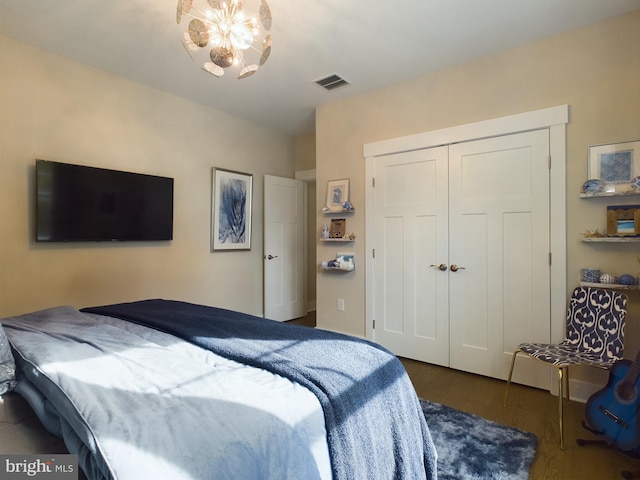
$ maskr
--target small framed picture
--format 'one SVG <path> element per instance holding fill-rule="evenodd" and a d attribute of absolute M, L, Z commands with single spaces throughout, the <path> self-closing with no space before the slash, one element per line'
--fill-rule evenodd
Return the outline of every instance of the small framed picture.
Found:
<path fill-rule="evenodd" d="M 628 205 L 623 206 L 607 206 L 607 236 L 636 236 L 640 235 L 640 205 Z"/>
<path fill-rule="evenodd" d="M 328 182 L 326 207 L 332 212 L 339 212 L 344 210 L 343 204 L 349 201 L 349 179 L 343 179 L 339 180 L 332 180 Z"/>
<path fill-rule="evenodd" d="M 629 184 L 636 177 L 640 176 L 640 141 L 622 142 L 621 143 L 604 145 L 597 145 L 589 147 L 589 154 L 588 173 L 589 179 L 597 179 L 607 184 Z"/>
<path fill-rule="evenodd" d="M 330 225 L 330 233 L 329 231 L 330 238 L 343 238 L 346 234 L 346 219 L 342 218 L 337 219 L 332 219 Z"/>

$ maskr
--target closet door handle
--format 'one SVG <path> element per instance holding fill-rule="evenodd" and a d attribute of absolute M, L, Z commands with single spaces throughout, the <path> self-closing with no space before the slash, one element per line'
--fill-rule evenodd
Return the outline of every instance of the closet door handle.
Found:
<path fill-rule="evenodd" d="M 463 267 L 453 264 L 450 267 L 451 271 L 453 272 L 457 272 L 459 270 L 463 270 L 467 268 Z"/>
<path fill-rule="evenodd" d="M 439 265 L 430 265 L 430 267 L 436 267 L 441 271 L 446 271 L 448 267 L 447 266 L 447 265 L 443 263 Z"/>

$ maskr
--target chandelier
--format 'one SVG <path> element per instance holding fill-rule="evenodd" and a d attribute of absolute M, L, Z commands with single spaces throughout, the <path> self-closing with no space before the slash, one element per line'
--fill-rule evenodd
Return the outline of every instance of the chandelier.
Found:
<path fill-rule="evenodd" d="M 259 20 L 247 14 L 242 0 L 178 0 L 176 18 L 179 25 L 183 18 L 190 19 L 184 33 L 183 44 L 193 59 L 201 52 L 207 52 L 202 68 L 209 73 L 217 77 L 223 76 L 226 70 L 232 67 L 238 67 L 240 72 L 237 78 L 242 79 L 252 75 L 268 60 L 271 50 L 271 35 L 267 34 L 262 39 L 262 33 L 271 31 L 272 19 L 270 8 L 265 0 L 253 0 L 260 4 L 258 10 Z"/>

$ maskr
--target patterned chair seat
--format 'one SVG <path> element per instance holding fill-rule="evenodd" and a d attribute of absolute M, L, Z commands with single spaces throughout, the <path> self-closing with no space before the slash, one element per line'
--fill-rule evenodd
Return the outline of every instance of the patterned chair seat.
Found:
<path fill-rule="evenodd" d="M 611 367 L 615 361 L 607 361 L 602 359 L 601 355 L 595 353 L 579 351 L 575 346 L 563 343 L 559 344 L 525 343 L 520 344 L 518 348 L 521 352 L 549 364 L 560 367 L 572 365 L 586 365 L 604 367 Z"/>

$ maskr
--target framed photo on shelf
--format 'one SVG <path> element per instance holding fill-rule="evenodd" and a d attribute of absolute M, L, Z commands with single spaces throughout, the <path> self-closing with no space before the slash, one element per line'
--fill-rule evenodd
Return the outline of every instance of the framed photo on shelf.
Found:
<path fill-rule="evenodd" d="M 588 173 L 589 179 L 597 179 L 607 184 L 630 184 L 634 178 L 640 176 L 640 141 L 633 141 L 620 143 L 604 145 L 589 146 L 589 154 Z"/>
<path fill-rule="evenodd" d="M 328 182 L 326 206 L 330 212 L 339 212 L 344 209 L 343 204 L 349 201 L 349 179 L 343 179 L 339 180 L 332 180 Z"/>
<path fill-rule="evenodd" d="M 624 206 L 607 206 L 607 236 L 640 236 L 640 205 L 626 205 Z"/>
<path fill-rule="evenodd" d="M 212 220 L 211 247 L 212 251 L 223 250 L 251 250 L 252 175 L 213 167 L 212 192 Z"/>
<path fill-rule="evenodd" d="M 336 219 L 331 220 L 330 226 L 330 230 L 329 234 L 330 238 L 341 238 L 345 237 L 346 233 L 346 219 L 342 218 Z"/>

